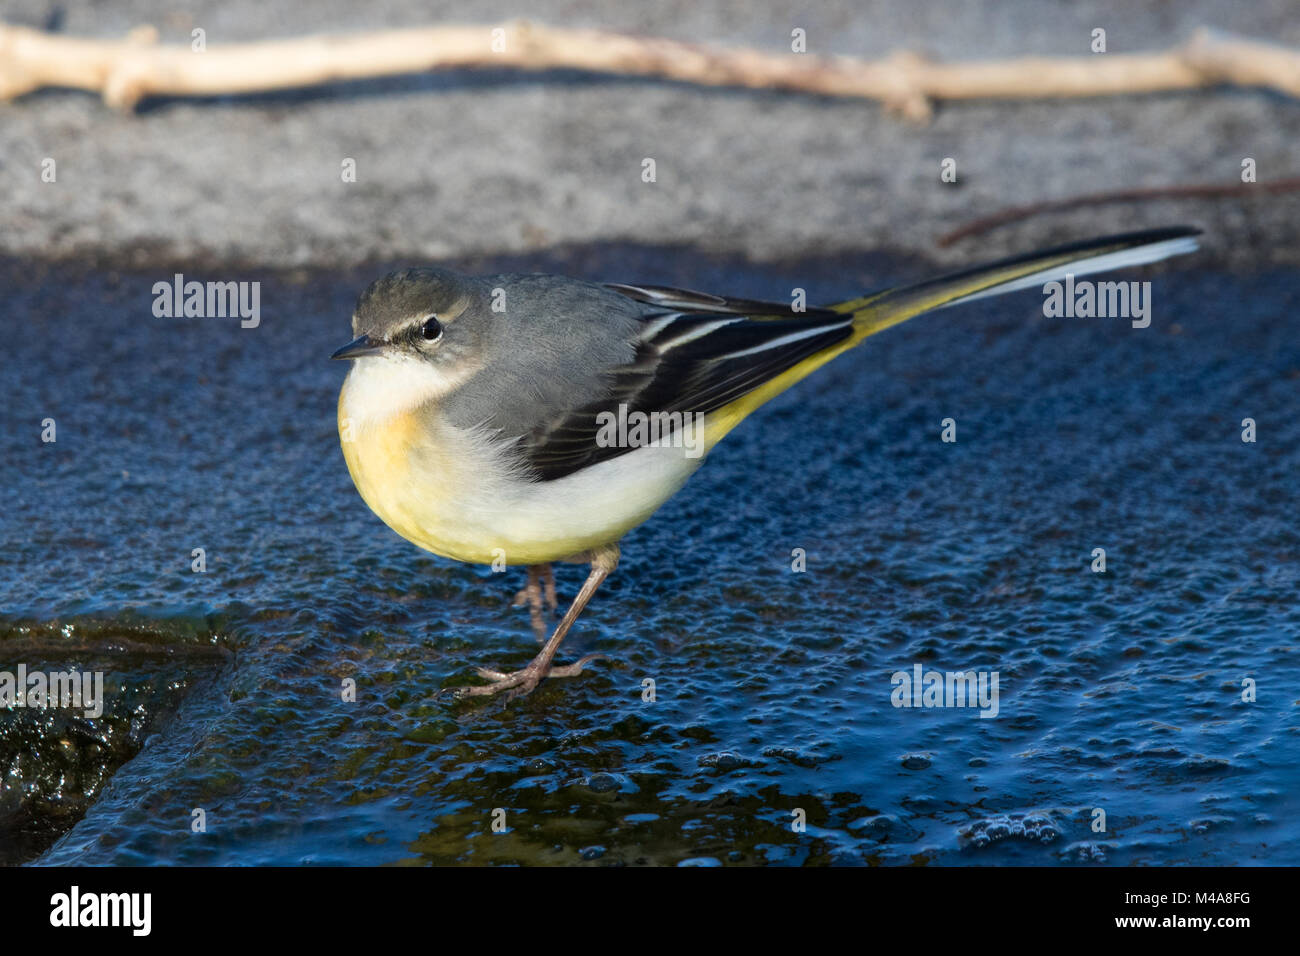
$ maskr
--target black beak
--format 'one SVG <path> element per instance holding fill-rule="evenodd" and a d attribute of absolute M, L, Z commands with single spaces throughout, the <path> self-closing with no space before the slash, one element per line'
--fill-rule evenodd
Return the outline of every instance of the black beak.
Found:
<path fill-rule="evenodd" d="M 333 353 L 330 358 L 348 360 L 357 358 L 380 351 L 383 347 L 383 343 L 373 339 L 366 335 L 362 335 Z"/>

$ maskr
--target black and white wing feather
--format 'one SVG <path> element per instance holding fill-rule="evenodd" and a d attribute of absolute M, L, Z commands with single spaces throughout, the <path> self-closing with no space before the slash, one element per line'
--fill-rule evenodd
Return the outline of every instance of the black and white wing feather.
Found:
<path fill-rule="evenodd" d="M 612 286 L 608 287 L 648 306 L 639 329 L 633 361 L 610 370 L 607 395 L 534 428 L 519 444 L 525 461 L 540 480 L 553 480 L 632 450 L 626 447 L 607 447 L 596 443 L 602 412 L 618 415 L 621 406 L 626 413 L 707 413 L 721 408 L 815 354 L 851 336 L 853 316 L 822 308 L 794 314 L 788 304 L 720 297 L 657 286 Z"/>

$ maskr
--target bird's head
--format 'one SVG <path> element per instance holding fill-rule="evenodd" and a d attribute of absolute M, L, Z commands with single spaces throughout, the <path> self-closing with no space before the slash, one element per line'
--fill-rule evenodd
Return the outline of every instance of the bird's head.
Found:
<path fill-rule="evenodd" d="M 354 339 L 330 357 L 355 361 L 354 370 L 365 377 L 383 378 L 387 402 L 394 412 L 443 395 L 481 368 L 489 327 L 486 319 L 489 294 L 476 279 L 443 269 L 417 268 L 393 272 L 372 283 L 360 296 L 351 319 Z"/>

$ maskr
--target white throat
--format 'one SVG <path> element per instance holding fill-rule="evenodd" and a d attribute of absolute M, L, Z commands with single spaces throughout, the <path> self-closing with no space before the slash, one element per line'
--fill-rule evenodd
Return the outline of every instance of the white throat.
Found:
<path fill-rule="evenodd" d="M 343 413 L 359 427 L 378 424 L 415 408 L 451 390 L 457 383 L 456 379 L 447 375 L 428 362 L 406 355 L 383 354 L 366 356 L 354 360 L 343 387 Z"/>

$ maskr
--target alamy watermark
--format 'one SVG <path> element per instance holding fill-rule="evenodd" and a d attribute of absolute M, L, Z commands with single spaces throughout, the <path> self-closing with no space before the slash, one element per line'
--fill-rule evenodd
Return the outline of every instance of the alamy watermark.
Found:
<path fill-rule="evenodd" d="M 890 677 L 894 688 L 891 694 L 891 705 L 897 708 L 979 707 L 979 718 L 995 718 L 999 711 L 999 671 L 944 672 L 933 670 L 927 671 L 917 662 L 910 672 L 899 670 Z"/>
<path fill-rule="evenodd" d="M 25 664 L 19 664 L 16 672 L 0 671 L 0 708 L 58 708 L 81 709 L 86 718 L 97 718 L 103 714 L 103 672 L 83 672 L 72 670 L 64 672 L 28 671 Z"/>
<path fill-rule="evenodd" d="M 1075 280 L 1073 274 L 1067 273 L 1063 281 L 1049 281 L 1044 286 L 1043 315 L 1049 318 L 1072 317 L 1093 318 L 1129 318 L 1133 328 L 1146 328 L 1150 325 L 1151 281 L 1107 281 Z"/>
<path fill-rule="evenodd" d="M 148 892 L 98 893 L 81 891 L 79 885 L 71 885 L 69 893 L 56 893 L 50 897 L 51 910 L 49 920 L 51 926 L 58 928 L 97 927 L 128 927 L 136 937 L 151 935 L 152 894 Z"/>
<path fill-rule="evenodd" d="M 153 285 L 153 316 L 163 318 L 179 318 L 183 317 L 212 318 L 238 317 L 242 328 L 256 328 L 260 323 L 260 281 L 200 282 L 196 280 L 186 281 L 182 273 L 176 273 L 171 282 L 159 281 Z"/>
<path fill-rule="evenodd" d="M 628 409 L 627 404 L 620 404 L 617 411 L 600 411 L 596 417 L 597 427 L 596 444 L 600 447 L 684 447 L 686 457 L 697 458 L 704 453 L 705 414 L 701 412 L 646 412 Z"/>

